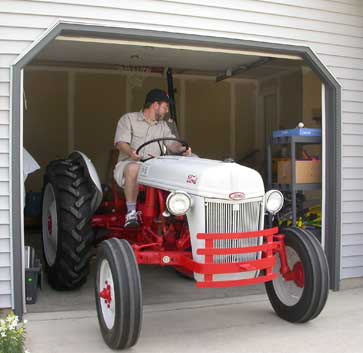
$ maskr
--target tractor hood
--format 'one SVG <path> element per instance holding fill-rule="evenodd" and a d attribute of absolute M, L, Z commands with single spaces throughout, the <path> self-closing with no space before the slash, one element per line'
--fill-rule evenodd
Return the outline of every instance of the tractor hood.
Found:
<path fill-rule="evenodd" d="M 193 195 L 211 198 L 241 200 L 245 198 L 260 197 L 264 195 L 264 185 L 260 174 L 254 170 L 234 163 L 191 157 L 169 156 L 162 156 L 150 160 L 142 164 L 139 173 L 138 180 L 140 184 L 170 191 L 181 190 Z"/>

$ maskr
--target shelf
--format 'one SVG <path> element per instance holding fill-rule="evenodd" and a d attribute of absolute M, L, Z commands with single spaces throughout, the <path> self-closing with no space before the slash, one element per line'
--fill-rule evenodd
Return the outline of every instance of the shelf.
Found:
<path fill-rule="evenodd" d="M 321 188 L 321 183 L 310 183 L 308 184 L 295 184 L 295 191 L 301 191 L 320 190 Z M 292 191 L 292 185 L 290 184 L 284 184 L 272 183 L 272 188 L 282 191 Z"/>
<path fill-rule="evenodd" d="M 296 220 L 296 193 L 300 191 L 321 190 L 322 183 L 296 184 L 297 183 L 289 184 L 279 184 L 275 182 L 272 182 L 272 145 L 287 145 L 290 150 L 290 155 L 292 168 L 291 175 L 293 181 L 296 177 L 296 170 L 294 167 L 296 163 L 296 152 L 298 144 L 305 145 L 322 144 L 322 136 L 286 136 L 282 137 L 271 137 L 270 142 L 267 147 L 268 175 L 268 186 L 271 188 L 280 190 L 282 192 L 291 192 L 291 201 L 292 219 L 292 223 L 295 224 Z"/>
<path fill-rule="evenodd" d="M 315 136 L 289 136 L 285 137 L 282 137 L 272 138 L 271 141 L 272 144 L 288 144 L 293 143 L 312 144 L 319 144 L 322 142 L 322 138 L 319 136 L 313 137 Z"/>

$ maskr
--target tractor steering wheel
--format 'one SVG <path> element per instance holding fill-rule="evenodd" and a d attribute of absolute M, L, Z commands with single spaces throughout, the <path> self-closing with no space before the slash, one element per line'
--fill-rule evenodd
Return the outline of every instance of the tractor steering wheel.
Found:
<path fill-rule="evenodd" d="M 152 143 L 158 143 L 160 150 L 160 155 L 162 156 L 167 155 L 162 147 L 162 143 L 160 142 L 167 141 L 174 141 L 179 142 L 184 148 L 185 146 L 185 151 L 189 148 L 189 146 L 187 142 L 177 138 L 170 138 L 166 137 L 168 138 L 159 138 L 150 140 L 146 142 L 137 148 L 139 149 L 136 150 L 136 154 L 139 154 L 139 151 L 144 148 L 148 145 Z M 150 157 L 142 159 L 139 160 L 142 162 L 144 162 L 150 159 L 155 158 L 154 156 L 150 156 Z M 185 152 L 183 152 L 178 153 L 174 153 L 174 155 L 183 155 L 181 154 Z"/>

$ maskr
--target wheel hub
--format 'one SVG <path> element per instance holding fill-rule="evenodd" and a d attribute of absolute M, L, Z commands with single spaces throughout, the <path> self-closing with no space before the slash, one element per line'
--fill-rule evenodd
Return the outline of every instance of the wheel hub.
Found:
<path fill-rule="evenodd" d="M 48 234 L 51 235 L 52 235 L 52 219 L 50 214 L 48 217 L 47 223 L 48 229 Z"/>
<path fill-rule="evenodd" d="M 105 286 L 99 294 L 100 298 L 104 299 L 104 301 L 108 308 L 110 308 L 110 306 L 112 299 L 111 292 L 111 288 L 110 284 L 106 281 L 105 282 Z"/>
<path fill-rule="evenodd" d="M 58 221 L 57 206 L 57 202 L 54 189 L 52 184 L 48 183 L 45 188 L 43 197 L 42 214 L 42 232 L 44 251 L 45 258 L 47 263 L 50 267 L 54 265 L 56 261 L 57 257 L 58 249 Z"/>
<path fill-rule="evenodd" d="M 302 288 L 304 287 L 304 272 L 303 267 L 301 262 L 299 261 L 294 264 L 292 271 L 286 272 L 288 273 L 283 274 L 284 279 L 287 281 L 293 281 L 296 285 L 297 287 Z"/>
<path fill-rule="evenodd" d="M 294 277 L 293 279 L 295 283 L 298 287 L 303 288 L 304 286 L 304 272 L 303 267 L 301 262 L 296 262 L 293 268 Z"/>

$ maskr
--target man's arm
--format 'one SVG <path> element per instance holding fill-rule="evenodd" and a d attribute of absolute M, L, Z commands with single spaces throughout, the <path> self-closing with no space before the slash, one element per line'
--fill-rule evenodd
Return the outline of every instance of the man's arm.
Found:
<path fill-rule="evenodd" d="M 184 156 L 191 156 L 192 152 L 190 146 L 187 150 L 180 142 L 174 141 L 176 142 L 170 142 L 166 144 L 167 149 L 172 153 L 177 154 L 181 154 Z M 165 127 L 164 136 L 162 137 L 169 138 L 175 138 L 175 136 L 172 132 L 170 128 L 166 122 L 165 123 Z"/>
<path fill-rule="evenodd" d="M 114 139 L 114 146 L 123 154 L 130 157 L 131 159 L 136 161 L 140 159 L 133 149 L 131 149 L 130 145 L 132 138 L 131 127 L 131 123 L 130 119 L 126 113 L 125 115 L 121 117 L 117 125 L 116 131 Z"/>
<path fill-rule="evenodd" d="M 140 160 L 140 156 L 138 155 L 137 155 L 135 150 L 131 148 L 129 144 L 125 142 L 117 142 L 115 146 L 121 152 L 129 156 L 132 160 L 136 161 Z"/>
<path fill-rule="evenodd" d="M 184 155 L 182 156 L 191 156 L 191 149 L 189 146 L 187 150 L 185 146 L 184 146 L 179 142 L 175 141 L 175 142 L 169 144 L 167 147 L 172 153 L 179 154 L 179 153 Z"/>

